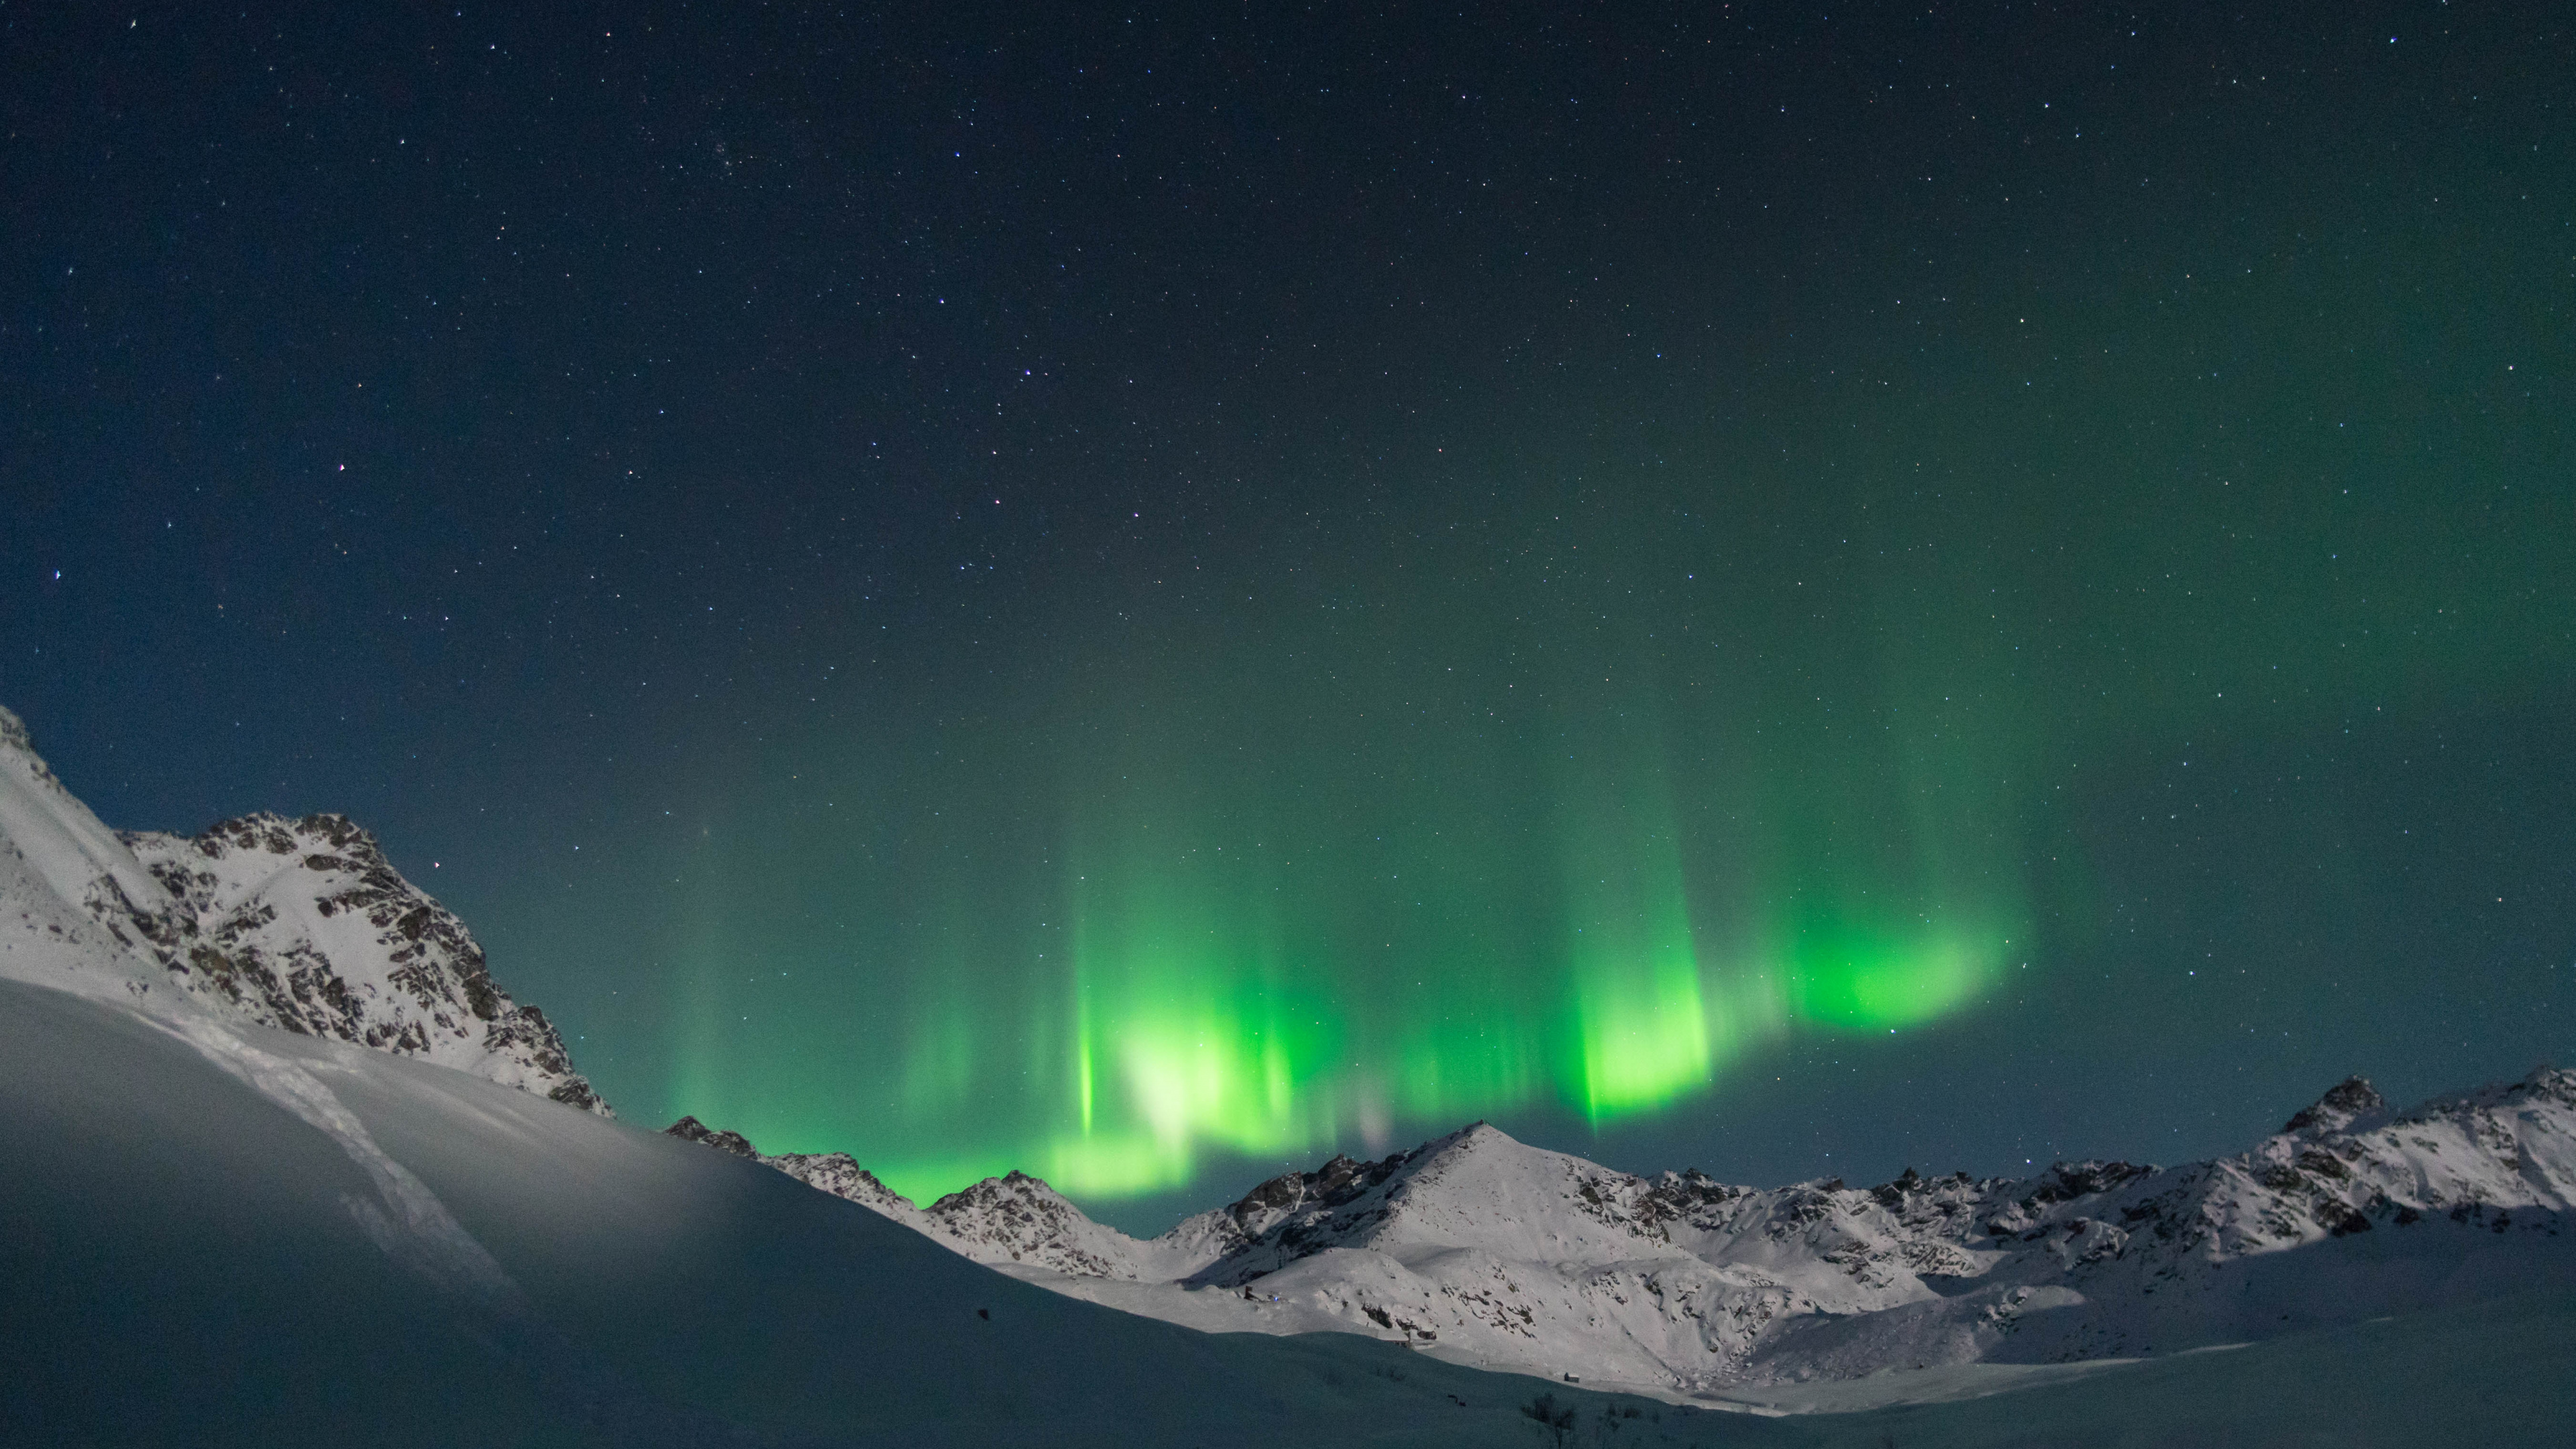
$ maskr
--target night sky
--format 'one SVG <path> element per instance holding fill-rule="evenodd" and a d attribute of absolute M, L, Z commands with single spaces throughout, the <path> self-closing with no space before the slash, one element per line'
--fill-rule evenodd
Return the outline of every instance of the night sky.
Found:
<path fill-rule="evenodd" d="M 777 1150 L 846 1150 L 916 1196 L 1020 1166 L 1121 1225 L 1153 1230 L 1289 1164 L 1407 1146 L 1472 1119 L 1621 1167 L 1770 1181 L 2235 1151 L 2351 1071 L 2401 1097 L 2511 1076 L 2576 1049 L 2576 38 L 2560 5 L 1255 8 L 679 6 L 180 8 L 1 4 L 0 691 L 68 783 L 114 825 L 191 831 L 249 809 L 346 811 L 479 933 L 502 983 L 555 1018 L 604 1095 L 646 1126 L 692 1112 Z"/>

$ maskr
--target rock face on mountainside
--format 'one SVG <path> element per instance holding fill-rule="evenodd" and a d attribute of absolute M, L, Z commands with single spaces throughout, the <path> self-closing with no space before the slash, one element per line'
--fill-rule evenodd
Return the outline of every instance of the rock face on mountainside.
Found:
<path fill-rule="evenodd" d="M 52 775 L 17 717 L 0 709 L 0 835 L 8 867 L 0 891 L 19 927 L 47 935 L 56 971 L 78 970 L 144 998 L 164 988 L 226 1019 L 337 1039 L 462 1070 L 606 1116 L 610 1109 L 573 1068 L 559 1033 L 537 1008 L 515 1002 L 493 980 L 482 952 L 460 920 L 394 870 L 371 835 L 340 815 L 252 815 L 218 823 L 196 836 L 109 831 Z M 17 975 L 20 955 L 12 945 L 0 968 Z"/>
<path fill-rule="evenodd" d="M 1864 1190 L 1831 1179 L 1766 1190 L 1727 1185 L 1696 1171 L 1641 1178 L 1520 1143 L 1484 1123 L 1375 1163 L 1337 1157 L 1314 1172 L 1286 1174 L 1143 1243 L 1091 1221 L 1043 1183 L 1015 1172 L 916 1209 L 836 1154 L 878 1196 L 842 1191 L 962 1252 L 1069 1293 L 1183 1321 L 1207 1321 L 1193 1303 L 1218 1294 L 1301 1310 L 1280 1323 L 1330 1321 L 1482 1366 L 1695 1393 L 1967 1362 L 2040 1363 L 2164 1353 L 2576 1280 L 2576 1233 L 2562 1236 L 2576 1192 L 2576 1073 L 2542 1068 L 2525 1079 L 2393 1111 L 2365 1081 L 2347 1080 L 2244 1155 L 2172 1168 L 2099 1161 L 2057 1164 L 2029 1179 L 1903 1176 Z"/>

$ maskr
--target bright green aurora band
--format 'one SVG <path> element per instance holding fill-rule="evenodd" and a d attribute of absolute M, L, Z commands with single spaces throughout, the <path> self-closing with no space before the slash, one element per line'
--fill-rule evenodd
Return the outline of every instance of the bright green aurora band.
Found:
<path fill-rule="evenodd" d="M 678 1103 L 786 1147 L 852 1150 L 894 1188 L 920 1198 L 1014 1167 L 1098 1199 L 1189 1184 L 1211 1153 L 1274 1161 L 1430 1134 L 1468 1120 L 1536 1109 L 1604 1126 L 1706 1100 L 1738 1062 L 1796 1032 L 1887 1034 L 1967 1009 L 2010 967 L 2029 923 L 2021 822 L 2002 790 L 2034 745 L 2015 710 L 2010 645 L 1936 651 L 1938 680 L 1889 665 L 1889 651 L 1940 611 L 1887 563 L 1859 616 L 1822 622 L 1793 585 L 1704 583 L 1683 558 L 1599 559 L 1570 542 L 1382 587 L 1369 604 L 1331 579 L 1287 609 L 1244 599 L 1145 613 L 1070 668 L 1024 673 L 982 711 L 892 726 L 817 775 L 815 745 L 781 768 L 807 832 L 765 844 L 719 822 L 673 874 L 692 881 L 695 997 L 680 1013 Z"/>

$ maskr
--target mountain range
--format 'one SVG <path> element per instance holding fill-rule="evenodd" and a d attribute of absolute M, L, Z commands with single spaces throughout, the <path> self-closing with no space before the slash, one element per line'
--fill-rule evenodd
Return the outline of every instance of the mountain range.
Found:
<path fill-rule="evenodd" d="M 916 1208 L 843 1154 L 760 1156 L 745 1139 L 683 1118 L 670 1132 L 753 1159 L 899 1221 L 961 1254 L 1057 1291 L 1192 1326 L 1275 1332 L 1337 1329 L 1405 1341 L 1457 1362 L 1691 1398 L 1773 1402 L 1782 1386 L 1968 1363 L 2029 1364 L 2132 1358 L 2229 1344 L 2576 1281 L 2576 1241 L 2562 1237 L 2576 1188 L 2576 1073 L 2543 1068 L 2518 1081 L 2393 1110 L 2365 1080 L 2345 1080 L 2244 1154 L 2168 1168 L 2104 1160 L 2056 1164 L 2032 1178 L 1902 1177 L 1864 1189 L 1829 1179 L 1767 1189 L 1728 1185 L 1695 1170 L 1643 1178 L 1519 1142 L 1483 1122 L 1373 1163 L 1337 1157 L 1313 1171 L 1285 1174 L 1147 1241 L 1094 1222 L 1042 1181 L 1014 1172 Z"/>
<path fill-rule="evenodd" d="M 2045 1383 L 2015 1398 L 2087 1425 L 2094 1375 L 2145 1360 L 2172 1365 L 2161 1423 L 2201 1422 L 2215 1382 L 2238 1384 L 2228 1424 L 2260 1420 L 2279 1364 L 2434 1364 L 2489 1385 L 2485 1423 L 2527 1423 L 2532 1370 L 2563 1379 L 2576 1244 L 2563 1234 L 2576 1184 L 2576 1074 L 2554 1070 L 2397 1110 L 2355 1077 L 2237 1156 L 2170 1167 L 2087 1160 L 2021 1178 L 1939 1177 L 1744 1188 L 1692 1171 L 1641 1177 L 1519 1142 L 1484 1122 L 1373 1162 L 1335 1156 L 1142 1241 L 1092 1220 L 1043 1181 L 1015 1172 L 916 1207 L 842 1153 L 772 1155 L 690 1118 L 657 1135 L 617 1124 L 540 1011 L 507 995 L 463 924 L 393 869 L 371 836 L 338 815 L 239 817 L 192 836 L 111 832 L 52 775 L 14 715 L 0 709 L 0 1085 L 22 1143 L 0 1190 L 8 1351 L 36 1389 L 0 1415 L 0 1436 L 79 1437 L 147 1383 L 185 1414 L 198 1384 L 391 1376 L 443 1404 L 479 1375 L 536 1374 L 527 1401 L 630 1442 L 987 1442 L 960 1425 L 1087 1442 L 1199 1442 L 1240 1409 L 1390 1442 L 1492 1442 L 1580 1401 L 1604 1443 L 1648 1403 L 1781 1413 L 1943 1401 Z M 1977 1442 L 1989 1420 L 1962 1410 L 1906 1442 Z M 375 1343 L 397 1300 L 433 1352 Z M 1544 1376 L 1555 1409 L 1474 1371 Z M 358 1407 L 335 1434 L 401 1439 Z M 302 1423 L 304 1390 L 285 1387 L 269 1425 Z M 976 1338 L 997 1311 L 1038 1337 Z M 1628 1441 L 1703 1442 L 1682 1420 Z M 409 1438 L 444 1443 L 464 1420 L 436 1419 Z M 836 1428 L 826 1410 L 912 1428 Z M 2395 1395 L 2385 1374 L 2337 1392 Z M 2503 1322 L 2543 1336 L 2495 1346 Z"/>

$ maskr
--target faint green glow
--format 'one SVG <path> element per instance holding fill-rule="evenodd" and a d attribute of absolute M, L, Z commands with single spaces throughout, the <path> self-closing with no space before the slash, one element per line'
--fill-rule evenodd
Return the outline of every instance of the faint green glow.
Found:
<path fill-rule="evenodd" d="M 1389 1055 L 1394 1067 L 1389 1086 L 1394 1111 L 1411 1120 L 1435 1120 L 1497 1111 L 1524 1104 L 1547 1093 L 1552 1075 L 1531 1023 L 1508 1014 L 1457 1012 L 1452 1019 L 1416 1024 L 1405 1031 Z"/>
<path fill-rule="evenodd" d="M 946 1194 L 989 1177 L 1002 1176 L 1013 1170 L 1036 1171 L 1027 1159 L 1007 1147 L 984 1152 L 880 1159 L 863 1164 L 886 1186 L 924 1206 Z M 755 1138 L 763 1151 L 783 1150 Z"/>
<path fill-rule="evenodd" d="M 1798 930 L 1784 955 L 1790 1002 L 1801 1019 L 1839 1028 L 1908 1027 L 1943 1016 L 1969 1002 L 1999 969 L 2007 941 L 1923 922 L 1905 925 L 1866 923 L 1838 917 L 1808 922 Z"/>
<path fill-rule="evenodd" d="M 931 1004 L 915 1024 L 904 1051 L 903 1101 L 907 1109 L 916 1113 L 938 1113 L 968 1099 L 976 1089 L 978 1066 L 975 1023 L 966 1001 L 947 996 Z"/>
<path fill-rule="evenodd" d="M 1087 1137 L 1093 1129 L 1095 1104 L 1092 1047 L 1086 1019 L 1076 1022 L 1077 1083 L 1076 1089 L 1081 1132 Z"/>

